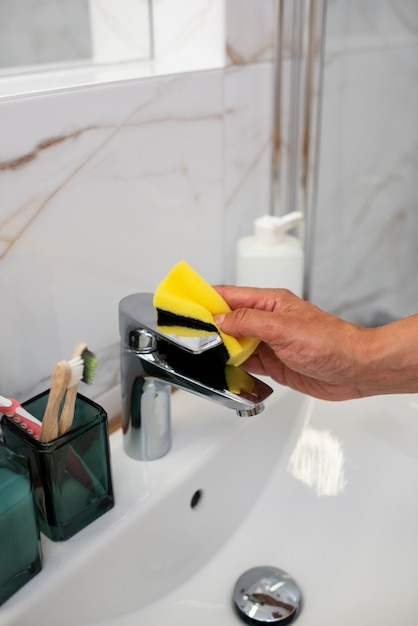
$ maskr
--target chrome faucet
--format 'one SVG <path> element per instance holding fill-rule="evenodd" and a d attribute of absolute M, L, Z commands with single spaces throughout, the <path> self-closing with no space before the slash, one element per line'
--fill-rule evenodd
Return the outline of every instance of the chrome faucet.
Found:
<path fill-rule="evenodd" d="M 185 338 L 163 333 L 158 329 L 151 293 L 137 293 L 123 298 L 119 305 L 119 321 L 121 341 L 121 370 L 122 426 L 124 437 L 124 449 L 130 457 L 141 460 L 152 460 L 164 456 L 171 448 L 171 431 L 170 398 L 172 386 L 182 389 L 217 402 L 236 411 L 239 416 L 256 415 L 264 409 L 263 401 L 272 393 L 272 389 L 262 381 L 231 365 L 224 365 L 224 346 L 219 335 L 215 333 L 206 337 Z"/>

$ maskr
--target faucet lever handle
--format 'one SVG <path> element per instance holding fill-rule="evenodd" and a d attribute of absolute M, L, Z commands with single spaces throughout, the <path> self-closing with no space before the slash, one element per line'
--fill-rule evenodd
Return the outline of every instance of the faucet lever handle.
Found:
<path fill-rule="evenodd" d="M 157 320 L 151 294 L 143 293 L 129 295 L 120 302 L 120 328 L 122 340 L 126 342 L 126 334 L 129 347 L 134 351 L 140 353 L 147 353 L 155 351 L 157 341 L 161 339 L 186 351 L 193 354 L 200 354 L 218 346 L 223 342 L 220 336 L 217 332 L 199 336 L 182 336 L 163 332 L 157 324 Z"/>
<path fill-rule="evenodd" d="M 176 346 L 193 354 L 200 354 L 219 345 L 222 341 L 221 337 L 215 333 L 203 336 L 187 336 L 183 337 L 175 334 L 168 334 L 161 331 L 157 328 L 152 331 L 146 328 L 138 328 L 130 331 L 128 342 L 129 348 L 137 353 L 144 354 L 156 351 L 158 344 L 158 339 L 163 339 Z"/>
<path fill-rule="evenodd" d="M 154 352 L 157 348 L 157 337 L 149 330 L 145 328 L 138 328 L 129 332 L 128 343 L 130 349 L 137 353 L 144 354 Z"/>
<path fill-rule="evenodd" d="M 175 334 L 170 334 L 159 331 L 157 326 L 157 331 L 160 337 L 172 343 L 185 350 L 194 354 L 200 354 L 221 344 L 222 340 L 219 334 L 215 333 L 202 336 L 182 336 Z"/>

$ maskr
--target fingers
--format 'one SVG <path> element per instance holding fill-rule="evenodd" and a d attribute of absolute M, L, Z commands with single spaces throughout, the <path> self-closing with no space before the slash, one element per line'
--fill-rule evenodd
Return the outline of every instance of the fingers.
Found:
<path fill-rule="evenodd" d="M 250 357 L 243 363 L 242 367 L 247 371 L 254 374 L 266 376 L 270 376 L 278 382 L 284 384 L 284 366 L 270 347 L 266 344 L 262 343 Z"/>
<path fill-rule="evenodd" d="M 285 289 L 273 289 L 227 286 L 215 286 L 216 290 L 226 301 L 233 311 L 225 315 L 215 317 L 215 321 L 222 331 L 233 336 L 244 336 L 258 338 L 268 343 L 279 337 L 282 325 L 282 315 L 288 311 L 306 303 L 291 292 Z"/>
<path fill-rule="evenodd" d="M 277 306 L 280 301 L 286 294 L 290 294 L 287 290 L 277 289 L 266 289 L 247 287 L 223 286 L 214 286 L 215 290 L 220 294 L 232 309 L 245 308 L 257 309 L 267 311 L 273 311 Z"/>
<path fill-rule="evenodd" d="M 280 313 L 271 313 L 267 311 L 259 311 L 255 309 L 237 309 L 224 315 L 214 317 L 216 323 L 223 333 L 235 337 L 252 337 L 272 346 L 273 348 L 281 344 L 286 332 Z"/>
<path fill-rule="evenodd" d="M 247 308 L 240 308 L 223 315 L 214 316 L 215 322 L 224 333 L 237 337 L 247 337 L 256 338 L 268 343 L 275 341 L 280 336 L 281 326 L 279 316 L 266 311 Z"/>

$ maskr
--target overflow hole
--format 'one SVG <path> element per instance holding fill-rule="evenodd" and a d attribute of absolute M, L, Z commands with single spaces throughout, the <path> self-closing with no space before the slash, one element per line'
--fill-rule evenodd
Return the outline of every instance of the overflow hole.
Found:
<path fill-rule="evenodd" d="M 198 505 L 201 500 L 203 493 L 201 489 L 198 489 L 193 495 L 190 502 L 190 507 L 193 509 Z"/>

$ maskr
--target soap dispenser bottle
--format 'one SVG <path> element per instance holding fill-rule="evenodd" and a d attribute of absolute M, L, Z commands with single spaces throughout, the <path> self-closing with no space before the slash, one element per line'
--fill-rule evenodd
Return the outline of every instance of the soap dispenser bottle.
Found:
<path fill-rule="evenodd" d="M 296 237 L 286 232 L 298 225 L 304 219 L 301 211 L 293 211 L 281 217 L 266 215 L 256 219 L 254 223 L 254 235 L 239 239 L 237 247 L 236 276 L 236 284 L 240 286 L 266 287 L 273 288 L 286 288 L 302 298 L 303 289 L 304 256 L 300 240 Z"/>

